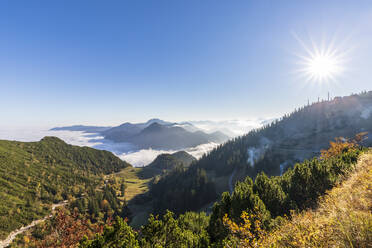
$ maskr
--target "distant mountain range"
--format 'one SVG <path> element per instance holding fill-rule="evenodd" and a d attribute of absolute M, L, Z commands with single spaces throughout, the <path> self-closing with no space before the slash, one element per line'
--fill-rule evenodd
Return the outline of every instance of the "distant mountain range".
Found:
<path fill-rule="evenodd" d="M 174 150 L 197 146 L 203 144 L 213 142 L 218 143 L 222 143 L 228 140 L 229 136 L 219 131 L 207 133 L 199 129 L 189 122 L 175 123 L 165 121 L 158 119 L 152 119 L 144 123 L 137 123 L 135 124 L 127 122 L 115 127 L 87 126 L 80 125 L 52 128 L 51 131 L 60 131 L 64 130 L 71 131 L 81 131 L 89 133 L 96 133 L 103 136 L 106 140 L 118 143 L 130 143 L 141 149 L 146 149 L 150 148 L 159 149 Z"/>

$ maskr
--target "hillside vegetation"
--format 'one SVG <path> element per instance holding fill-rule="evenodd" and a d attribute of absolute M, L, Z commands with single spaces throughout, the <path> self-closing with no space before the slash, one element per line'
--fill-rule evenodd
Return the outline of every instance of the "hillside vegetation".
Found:
<path fill-rule="evenodd" d="M 142 173 L 140 173 L 144 176 L 151 177 L 162 174 L 168 172 L 177 167 L 189 167 L 192 163 L 196 161 L 196 158 L 184 151 L 178 151 L 180 152 L 171 153 L 173 154 L 165 153 L 161 154 L 156 157 L 155 160 L 148 165 L 144 167 L 143 166 Z"/>
<path fill-rule="evenodd" d="M 260 222 L 260 226 L 254 225 L 250 228 L 256 233 L 255 229 L 259 227 L 266 230 L 271 229 L 281 217 L 287 215 L 293 210 L 299 211 L 316 206 L 318 198 L 342 180 L 349 172 L 353 170 L 356 162 L 361 151 L 358 144 L 362 139 L 362 135 L 358 135 L 355 141 L 343 141 L 339 139 L 331 143 L 330 148 L 323 151 L 321 158 L 314 158 L 295 165 L 293 169 L 289 169 L 281 176 L 268 177 L 263 173 L 259 174 L 253 182 L 249 176 L 243 181 L 237 183 L 232 194 L 224 193 L 221 200 L 214 205 L 209 228 L 209 233 L 213 241 L 220 242 L 226 238 L 228 234 L 225 225 L 222 220 L 226 215 L 235 222 L 242 223 L 242 212 L 246 212 L 250 215 L 256 216 L 253 219 Z"/>
<path fill-rule="evenodd" d="M 194 163 L 180 176 L 175 187 L 182 192 L 188 191 L 190 177 L 196 177 L 199 170 L 205 171 L 209 182 L 214 183 L 218 192 L 229 191 L 228 183 L 230 175 L 233 182 L 243 180 L 247 176 L 254 178 L 262 172 L 269 176 L 279 176 L 295 164 L 319 155 L 321 149 L 327 148 L 329 141 L 337 137 L 345 137 L 350 138 L 361 132 L 367 132 L 372 133 L 372 91 L 354 95 L 336 98 L 330 101 L 323 101 L 302 107 L 287 115 L 257 130 L 253 130 L 247 134 L 229 141 L 213 150 Z M 205 192 L 195 192 L 189 200 L 193 202 L 204 198 L 200 205 L 210 204 L 210 199 L 215 200 L 213 191 L 209 197 L 202 196 Z M 177 198 L 171 186 L 163 192 L 163 200 L 173 206 L 172 200 Z M 370 136 L 363 144 L 368 147 L 372 144 L 372 140 Z M 169 209 L 182 212 L 190 210 L 186 204 L 184 209 Z"/>
<path fill-rule="evenodd" d="M 287 221 L 283 226 L 268 237 L 266 242 L 281 247 L 372 247 L 372 153 L 363 155 L 355 173 L 346 181 L 339 186 L 331 190 L 319 203 L 319 207 L 315 210 L 309 210 L 297 215 L 292 216 L 292 220 Z"/>
<path fill-rule="evenodd" d="M 5 238 L 8 233 L 35 220 L 45 216 L 49 213 L 51 204 L 67 199 L 78 198 L 85 194 L 88 189 L 95 188 L 97 184 L 101 181 L 101 175 L 116 172 L 131 165 L 124 162 L 109 152 L 105 151 L 101 151 L 86 147 L 80 147 L 69 145 L 57 138 L 53 137 L 45 137 L 39 142 L 28 142 L 0 141 L 0 199 L 1 203 L 0 210 L 0 239 Z"/>
<path fill-rule="evenodd" d="M 83 248 L 114 247 L 200 247 L 339 247 L 369 247 L 371 234 L 370 217 L 370 184 L 366 183 L 370 169 L 364 173 L 363 164 L 369 164 L 364 146 L 371 142 L 366 131 L 371 131 L 372 115 L 367 111 L 372 105 L 372 93 L 365 93 L 307 106 L 267 126 L 221 145 L 200 159 L 186 166 L 172 156 L 161 156 L 148 168 L 133 168 L 110 153 L 89 148 L 71 146 L 56 138 L 48 137 L 39 142 L 20 142 L 0 141 L 0 199 L 5 202 L 0 208 L 0 227 L 4 234 L 49 212 L 51 203 L 67 199 L 71 203 L 61 212 L 18 239 L 15 247 L 75 247 L 79 245 Z M 326 151 L 325 139 L 340 135 L 343 130 L 347 138 L 356 135 L 354 139 L 336 138 Z M 349 189 L 336 190 L 349 182 Z M 68 229 L 65 233 L 57 229 L 58 225 Z M 205 208 L 209 215 L 199 210 Z M 321 233 L 329 229 L 331 234 Z M 182 159 L 188 154 L 180 153 Z M 337 205 L 338 198 L 343 200 Z M 333 208 L 328 204 L 335 204 Z"/>
<path fill-rule="evenodd" d="M 372 150 L 367 153 L 362 155 L 358 163 L 354 172 L 344 182 L 327 192 L 326 195 L 320 198 L 316 208 L 307 210 L 299 213 L 293 212 L 289 218 L 282 219 L 281 225 L 270 232 L 266 233 L 261 232 L 260 239 L 253 240 L 247 235 L 251 233 L 248 227 L 253 223 L 247 218 L 244 224 L 238 225 L 226 220 L 237 242 L 234 243 L 234 247 L 312 247 L 372 247 Z"/>
<path fill-rule="evenodd" d="M 363 135 L 359 135 L 355 140 L 350 141 L 343 139 L 338 139 L 332 143 L 329 149 L 322 152 L 322 156 L 295 165 L 293 169 L 290 169 L 281 176 L 269 177 L 263 173 L 258 176 L 254 182 L 248 176 L 244 181 L 237 183 L 231 195 L 227 192 L 222 195 L 222 199 L 213 206 L 213 214 L 209 217 L 202 213 L 190 212 L 177 216 L 167 210 L 163 216 L 151 215 L 147 224 L 143 225 L 138 232 L 134 230 L 122 219 L 117 218 L 114 225 L 107 227 L 103 232 L 92 239 L 84 239 L 79 246 L 84 248 L 115 247 L 126 247 L 130 248 L 145 247 L 258 247 L 269 247 L 263 243 L 268 238 L 270 234 L 286 225 L 286 218 L 289 214 L 315 208 L 318 206 L 317 201 L 329 190 L 343 182 L 359 165 L 355 165 L 364 149 L 360 147 L 358 142 L 362 140 Z M 287 232 L 289 237 L 291 232 Z"/>

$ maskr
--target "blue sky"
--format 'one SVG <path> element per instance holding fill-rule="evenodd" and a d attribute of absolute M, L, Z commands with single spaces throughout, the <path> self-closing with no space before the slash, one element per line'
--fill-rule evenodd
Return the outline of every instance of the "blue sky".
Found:
<path fill-rule="evenodd" d="M 142 121 L 154 117 L 175 121 L 186 120 L 204 120 L 243 119 L 278 116 L 306 103 L 308 98 L 315 101 L 318 96 L 325 98 L 329 90 L 332 95 L 346 95 L 364 90 L 372 90 L 371 76 L 372 60 L 372 1 L 245 1 L 193 0 L 113 1 L 0 1 L 0 86 L 1 126 L 85 124 L 111 125 L 127 121 Z M 306 43 L 310 43 L 310 36 L 316 44 L 323 38 L 335 38 L 335 43 L 344 49 L 353 48 L 348 55 L 347 70 L 334 81 L 322 84 L 309 82 L 294 72 L 298 67 L 296 54 L 305 53 L 293 34 L 300 37 Z"/>

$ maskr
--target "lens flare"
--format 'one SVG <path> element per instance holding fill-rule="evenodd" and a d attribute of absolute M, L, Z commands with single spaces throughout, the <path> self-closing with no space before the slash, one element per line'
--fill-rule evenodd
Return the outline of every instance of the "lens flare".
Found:
<path fill-rule="evenodd" d="M 300 76 L 305 78 L 307 81 L 316 82 L 322 83 L 332 81 L 336 81 L 339 76 L 345 71 L 345 67 L 344 67 L 347 50 L 343 49 L 340 49 L 340 47 L 335 47 L 333 39 L 328 45 L 324 41 L 319 45 L 312 41 L 310 46 L 306 45 L 302 40 L 295 36 L 295 37 L 299 42 L 305 50 L 305 54 L 297 54 L 297 57 L 300 59 L 298 63 L 300 67 L 297 72 Z"/>

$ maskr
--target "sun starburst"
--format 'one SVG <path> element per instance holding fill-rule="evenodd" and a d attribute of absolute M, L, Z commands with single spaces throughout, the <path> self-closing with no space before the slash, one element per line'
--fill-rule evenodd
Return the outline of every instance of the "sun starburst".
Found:
<path fill-rule="evenodd" d="M 295 36 L 305 51 L 303 54 L 296 54 L 299 59 L 300 59 L 298 63 L 300 68 L 297 71 L 300 76 L 305 78 L 309 82 L 316 82 L 321 83 L 333 81 L 336 81 L 339 76 L 345 71 L 345 64 L 347 51 L 335 46 L 334 40 L 333 40 L 327 44 L 323 41 L 320 45 L 315 43 L 316 42 L 311 41 L 311 46 L 309 46 L 304 42 L 296 36 Z"/>

